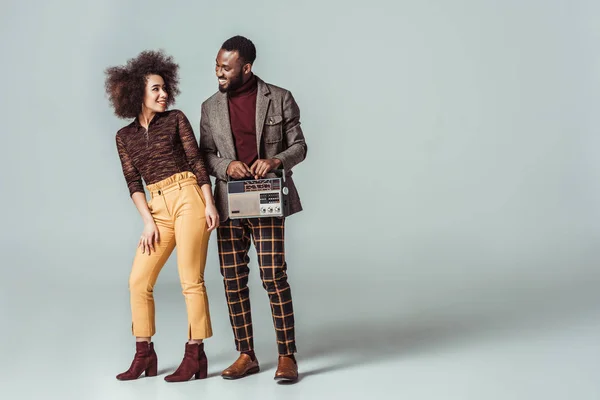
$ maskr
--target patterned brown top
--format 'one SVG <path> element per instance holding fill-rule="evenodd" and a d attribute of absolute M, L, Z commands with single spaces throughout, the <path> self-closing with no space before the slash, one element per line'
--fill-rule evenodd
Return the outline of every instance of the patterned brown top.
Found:
<path fill-rule="evenodd" d="M 196 177 L 199 186 L 210 183 L 204 160 L 198 149 L 198 143 L 188 119 L 181 110 L 171 110 L 161 113 L 157 113 L 150 122 L 148 131 L 140 125 L 137 117 L 132 123 L 118 131 L 116 135 L 116 143 L 125 179 L 131 195 L 136 192 L 144 192 L 142 181 L 142 177 L 147 185 L 160 181 L 176 173 L 187 171 L 192 172 Z"/>

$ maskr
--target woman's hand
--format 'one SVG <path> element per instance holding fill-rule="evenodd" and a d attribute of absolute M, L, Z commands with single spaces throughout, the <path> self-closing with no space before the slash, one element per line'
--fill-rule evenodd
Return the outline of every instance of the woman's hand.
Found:
<path fill-rule="evenodd" d="M 141 216 L 144 223 L 144 229 L 137 247 L 142 247 L 142 253 L 148 253 L 148 255 L 155 251 L 154 244 L 159 242 L 159 232 L 151 213 L 144 192 L 134 192 L 131 196 L 132 199 Z"/>
<path fill-rule="evenodd" d="M 201 188 L 202 193 L 205 206 L 205 215 L 208 227 L 209 232 L 213 230 L 219 226 L 219 215 L 215 205 L 214 198 L 209 184 L 204 184 Z"/>
<path fill-rule="evenodd" d="M 205 208 L 205 214 L 209 232 L 213 230 L 217 227 L 219 226 L 219 215 L 215 206 L 213 202 L 212 204 L 207 204 Z"/>
<path fill-rule="evenodd" d="M 155 252 L 155 244 L 159 244 L 159 232 L 157 226 L 153 220 L 145 223 L 144 229 L 141 236 L 138 246 L 142 248 L 142 253 L 144 254 L 147 252 L 150 256 L 151 252 Z"/>

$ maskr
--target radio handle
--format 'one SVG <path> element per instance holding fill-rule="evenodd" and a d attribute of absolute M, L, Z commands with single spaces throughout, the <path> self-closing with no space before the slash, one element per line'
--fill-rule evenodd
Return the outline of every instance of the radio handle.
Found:
<path fill-rule="evenodd" d="M 280 176 L 285 184 L 286 179 L 285 170 L 286 169 L 280 168 L 279 169 L 275 169 L 269 172 L 274 173 L 277 175 L 280 174 Z"/>
<path fill-rule="evenodd" d="M 277 175 L 282 178 L 284 184 L 286 180 L 285 169 L 281 168 L 279 169 L 274 169 L 269 172 L 269 173 L 273 173 L 276 175 Z M 231 181 L 231 177 L 229 175 L 225 175 L 227 176 L 227 182 L 229 182 Z M 252 179 L 241 179 L 238 181 L 249 180 L 254 180 L 254 178 L 250 178 Z"/>

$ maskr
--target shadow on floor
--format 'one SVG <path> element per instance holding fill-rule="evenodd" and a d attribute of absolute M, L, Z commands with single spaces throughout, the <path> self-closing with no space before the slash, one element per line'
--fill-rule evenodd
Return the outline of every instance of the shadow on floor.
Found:
<path fill-rule="evenodd" d="M 301 367 L 303 360 L 312 360 L 320 358 L 332 358 L 341 360 L 331 364 L 308 370 L 300 370 L 303 378 L 368 364 L 384 362 L 395 359 L 400 359 L 420 354 L 430 353 L 449 348 L 455 348 L 489 340 L 500 340 L 504 338 L 538 334 L 566 327 L 578 319 L 590 318 L 590 313 L 599 310 L 600 300 L 596 295 L 592 302 L 574 300 L 570 302 L 549 299 L 528 303 L 518 299 L 509 299 L 500 304 L 490 305 L 474 304 L 464 304 L 460 307 L 446 307 L 442 304 L 436 309 L 419 314 L 414 313 L 407 317 L 391 311 L 388 317 L 381 316 L 381 311 L 376 315 L 348 315 L 344 318 L 336 318 L 338 322 L 332 321 L 305 329 L 299 329 L 297 336 L 300 340 L 298 358 Z"/>

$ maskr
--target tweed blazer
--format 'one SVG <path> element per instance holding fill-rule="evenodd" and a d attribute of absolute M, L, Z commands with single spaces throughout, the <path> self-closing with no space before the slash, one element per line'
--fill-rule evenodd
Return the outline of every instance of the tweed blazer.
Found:
<path fill-rule="evenodd" d="M 307 147 L 300 124 L 300 110 L 290 91 L 267 83 L 256 76 L 258 85 L 256 107 L 256 142 L 259 158 L 263 159 L 276 158 L 280 160 L 286 175 L 286 185 L 288 189 L 287 200 L 288 204 L 286 217 L 303 210 L 299 195 L 292 178 L 292 169 L 306 157 Z M 199 148 L 205 159 L 205 165 L 210 175 L 215 176 L 215 201 L 221 221 L 228 220 L 227 183 L 227 168 L 231 162 L 237 160 L 237 154 L 230 122 L 227 93 L 217 92 L 202 103 L 201 111 Z"/>

